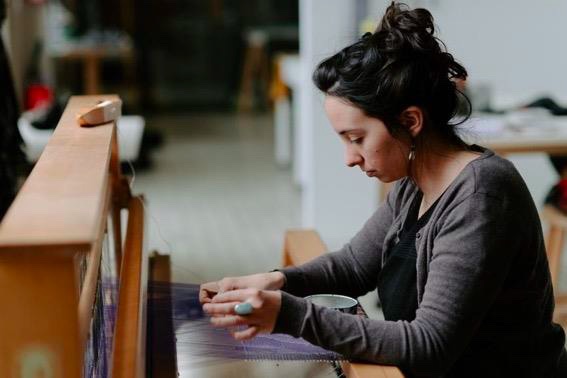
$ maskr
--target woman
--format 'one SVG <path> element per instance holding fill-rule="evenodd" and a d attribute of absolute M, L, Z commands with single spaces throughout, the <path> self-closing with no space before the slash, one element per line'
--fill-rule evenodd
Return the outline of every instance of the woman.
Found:
<path fill-rule="evenodd" d="M 467 72 L 441 47 L 442 43 L 435 37 L 432 15 L 425 9 L 408 10 L 405 6 L 392 3 L 374 34 L 367 33 L 358 41 L 319 64 L 314 73 L 314 82 L 325 94 L 325 109 L 333 127 L 345 144 L 347 164 L 385 182 L 396 182 L 385 201 L 353 239 L 340 250 L 298 267 L 204 284 L 201 289 L 201 300 L 214 325 L 220 327 L 249 326 L 233 334 L 236 339 L 252 338 L 259 332 L 287 333 L 355 359 L 400 366 L 409 376 L 493 377 L 539 377 L 567 376 L 565 368 L 564 333 L 552 320 L 554 302 L 541 228 L 536 207 L 522 179 L 511 163 L 483 147 L 467 145 L 459 138 L 450 122 L 456 112 L 458 94 L 453 80 L 466 78 Z M 310 294 L 331 292 L 357 297 L 377 288 L 383 306 L 386 321 L 365 319 L 313 305 L 301 297 Z M 253 312 L 248 315 L 237 315 L 244 307 L 234 307 L 242 302 L 251 304 Z"/>

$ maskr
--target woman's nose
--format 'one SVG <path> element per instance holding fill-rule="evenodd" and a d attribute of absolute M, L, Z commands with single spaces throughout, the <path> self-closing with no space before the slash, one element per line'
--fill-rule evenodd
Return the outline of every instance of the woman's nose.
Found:
<path fill-rule="evenodd" d="M 362 163 L 362 159 L 361 155 L 351 149 L 347 147 L 345 153 L 345 162 L 348 167 L 354 167 L 361 164 Z"/>

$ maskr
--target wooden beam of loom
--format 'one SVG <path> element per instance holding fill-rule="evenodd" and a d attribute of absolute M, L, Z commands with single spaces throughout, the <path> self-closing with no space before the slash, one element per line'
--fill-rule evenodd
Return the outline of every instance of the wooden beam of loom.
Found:
<path fill-rule="evenodd" d="M 307 262 L 319 256 L 328 250 L 316 231 L 312 230 L 291 230 L 286 232 L 284 241 L 283 260 L 283 266 L 296 266 Z M 346 362 L 341 362 L 341 366 L 346 376 L 350 378 L 403 378 L 404 376 L 397 367 L 373 364 L 357 363 Z"/>
<path fill-rule="evenodd" d="M 104 208 L 105 195 L 108 182 L 114 125 L 110 123 L 93 128 L 83 129 L 77 125 L 76 116 L 82 109 L 93 106 L 102 99 L 117 99 L 117 96 L 82 96 L 72 98 L 65 110 L 60 121 L 44 151 L 5 217 L 0 227 L 0 243 L 4 246 L 65 246 L 72 250 L 88 249 L 97 238 L 98 223 Z"/>

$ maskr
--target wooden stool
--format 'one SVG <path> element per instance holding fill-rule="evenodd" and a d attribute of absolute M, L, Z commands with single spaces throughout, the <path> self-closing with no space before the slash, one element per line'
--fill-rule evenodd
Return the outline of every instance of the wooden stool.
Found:
<path fill-rule="evenodd" d="M 547 224 L 548 228 L 546 238 L 546 248 L 554 291 L 556 304 L 554 316 L 554 320 L 563 326 L 567 326 L 567 293 L 559 291 L 559 277 L 561 270 L 561 260 L 565 239 L 565 234 L 567 231 L 567 216 L 553 206 L 547 204 L 542 211 L 542 220 Z"/>
<path fill-rule="evenodd" d="M 269 79 L 269 63 L 266 48 L 268 37 L 267 33 L 261 30 L 252 30 L 246 34 L 246 46 L 237 106 L 238 112 L 247 112 L 253 109 L 256 102 L 260 101 L 265 105 L 267 102 Z M 255 91 L 255 83 L 258 83 L 260 87 L 260 98 L 256 100 Z"/>

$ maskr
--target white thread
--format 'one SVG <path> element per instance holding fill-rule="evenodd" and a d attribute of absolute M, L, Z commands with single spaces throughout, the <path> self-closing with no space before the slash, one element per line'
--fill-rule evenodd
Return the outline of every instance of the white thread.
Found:
<path fill-rule="evenodd" d="M 129 166 L 132 173 L 132 177 L 130 182 L 129 183 L 129 187 L 131 191 L 132 191 L 136 177 L 136 173 L 132 162 L 130 161 L 132 160 L 127 159 L 127 162 Z"/>
<path fill-rule="evenodd" d="M 167 245 L 168 251 L 165 251 L 165 253 L 171 256 L 173 250 L 172 246 L 165 238 L 162 233 L 159 223 L 152 213 L 145 204 L 145 201 L 140 199 L 144 213 L 148 214 L 156 227 L 156 230 L 161 241 Z M 132 162 L 130 159 L 125 159 L 131 171 L 132 175 L 131 179 L 128 184 L 131 192 L 133 192 L 133 188 L 136 178 L 136 172 Z M 172 268 L 184 273 L 188 273 L 194 276 L 198 280 L 202 282 L 206 282 L 203 277 L 191 270 L 186 268 L 181 268 L 171 265 Z M 115 125 L 119 139 L 122 137 L 116 121 Z"/>

